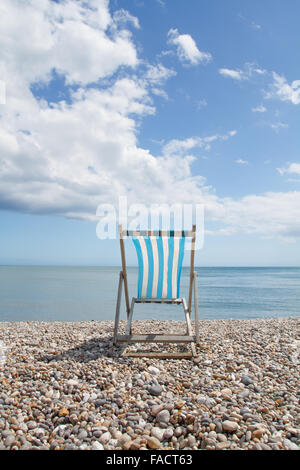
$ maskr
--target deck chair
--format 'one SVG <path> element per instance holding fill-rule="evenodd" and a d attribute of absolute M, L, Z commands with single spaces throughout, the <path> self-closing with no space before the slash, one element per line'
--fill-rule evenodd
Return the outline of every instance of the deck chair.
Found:
<path fill-rule="evenodd" d="M 198 307 L 197 288 L 197 277 L 194 268 L 196 225 L 189 231 L 155 231 L 151 230 L 141 231 L 132 231 L 124 230 L 120 224 L 119 228 L 122 268 L 119 279 L 113 341 L 114 345 L 121 343 L 127 345 L 131 343 L 190 343 L 192 352 L 184 353 L 139 353 L 125 354 L 132 356 L 165 357 L 191 357 L 197 355 L 195 346 L 199 341 Z M 134 306 L 138 303 L 182 304 L 187 327 L 186 334 L 176 335 L 151 334 L 137 335 L 132 335 L 132 322 Z M 133 297 L 130 304 L 129 298 L 126 267 L 124 241 L 125 236 L 132 238 L 138 256 L 138 287 L 137 297 Z M 179 293 L 181 271 L 184 254 L 185 241 L 188 236 L 191 240 L 190 273 L 189 294 L 188 303 Z M 127 323 L 125 335 L 119 335 L 118 330 L 120 318 L 120 309 L 123 283 L 124 285 L 125 301 L 127 317 Z M 193 290 L 194 292 L 195 326 L 195 335 L 192 331 L 191 318 L 192 300 Z"/>

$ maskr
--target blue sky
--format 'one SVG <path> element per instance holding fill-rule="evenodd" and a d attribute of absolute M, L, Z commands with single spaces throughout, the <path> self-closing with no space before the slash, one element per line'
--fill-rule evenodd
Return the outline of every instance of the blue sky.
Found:
<path fill-rule="evenodd" d="M 30 0 L 21 3 L 15 0 L 2 0 L 0 10 L 0 81 L 5 84 L 6 94 L 0 105 L 0 264 L 73 264 L 119 265 L 120 259 L 118 241 L 100 241 L 96 235 L 96 207 L 103 202 L 116 205 L 119 196 L 128 196 L 129 202 L 143 204 L 186 202 L 202 203 L 205 208 L 205 242 L 195 257 L 198 265 L 300 265 L 300 137 L 300 68 L 297 52 L 300 41 L 299 25 L 300 5 L 297 0 L 282 1 L 278 0 L 225 1 L 171 0 L 105 0 L 73 1 Z M 135 262 L 134 251 L 129 246 L 129 265 Z"/>

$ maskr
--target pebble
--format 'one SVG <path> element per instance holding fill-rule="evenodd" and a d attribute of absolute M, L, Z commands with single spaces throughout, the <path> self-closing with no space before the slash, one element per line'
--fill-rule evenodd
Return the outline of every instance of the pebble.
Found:
<path fill-rule="evenodd" d="M 157 427 L 153 427 L 151 430 L 151 432 L 152 436 L 156 437 L 159 441 L 162 441 L 165 435 L 165 429 L 164 429 Z"/>
<path fill-rule="evenodd" d="M 64 417 L 68 415 L 69 415 L 69 411 L 65 408 L 63 408 L 59 411 L 59 415 L 60 417 Z M 28 425 L 28 426 L 30 430 L 29 422 Z"/>
<path fill-rule="evenodd" d="M 124 448 L 124 445 L 129 441 L 131 441 L 131 437 L 126 433 L 124 434 L 118 439 L 118 443 L 121 448 Z"/>
<path fill-rule="evenodd" d="M 103 444 L 99 443 L 101 442 L 95 441 L 94 441 L 92 445 L 92 450 L 104 450 Z"/>
<path fill-rule="evenodd" d="M 293 442 L 288 439 L 283 439 L 283 445 L 286 449 L 291 450 L 299 450 L 299 446 L 297 445 Z"/>
<path fill-rule="evenodd" d="M 120 348 L 113 347 L 112 340 L 113 321 L 55 322 L 0 322 L 0 339 L 13 354 L 7 354 L 5 366 L 1 368 L 0 387 L 0 449 L 130 450 L 149 449 L 217 449 L 295 450 L 300 448 L 298 387 L 300 376 L 295 361 L 298 343 L 299 318 L 275 318 L 243 320 L 202 320 L 200 324 L 200 338 L 205 338 L 197 349 L 198 361 L 166 359 L 127 357 L 120 355 Z M 175 333 L 181 333 L 185 323 L 155 320 L 136 320 L 137 330 L 145 334 L 154 331 L 164 333 L 168 328 Z M 153 350 L 170 352 L 185 349 L 186 346 L 171 345 L 153 345 Z M 132 351 L 147 349 L 149 345 L 128 345 Z M 123 329 L 126 323 L 122 320 L 120 324 Z"/>
<path fill-rule="evenodd" d="M 11 446 L 15 441 L 15 436 L 11 435 L 10 435 L 7 437 L 6 438 L 4 442 L 5 447 L 10 448 Z"/>
<path fill-rule="evenodd" d="M 222 424 L 223 430 L 226 432 L 232 433 L 236 432 L 239 426 L 238 423 L 237 423 L 233 421 L 225 420 Z"/>
<path fill-rule="evenodd" d="M 159 449 L 161 446 L 160 441 L 155 437 L 149 437 L 147 441 L 148 447 L 151 449 Z"/>
<path fill-rule="evenodd" d="M 252 379 L 249 377 L 245 375 L 243 375 L 241 379 L 241 382 L 245 385 L 247 386 L 253 383 Z"/>
<path fill-rule="evenodd" d="M 216 445 L 216 450 L 221 450 L 226 449 L 230 447 L 230 443 L 227 441 L 223 441 L 221 442 L 217 442 Z"/>
<path fill-rule="evenodd" d="M 151 414 L 154 416 L 156 416 L 159 412 L 163 410 L 164 407 L 163 404 L 158 404 L 160 405 L 153 405 L 151 409 Z"/>
<path fill-rule="evenodd" d="M 254 430 L 252 433 L 252 437 L 254 438 L 256 438 L 260 439 L 263 435 L 264 433 L 262 429 L 256 429 L 258 430 Z"/>
<path fill-rule="evenodd" d="M 178 437 L 182 435 L 183 433 L 184 435 L 184 431 L 183 427 L 180 426 L 176 428 L 175 427 L 174 434 L 177 438 Z"/>
<path fill-rule="evenodd" d="M 166 429 L 164 431 L 163 438 L 169 440 L 167 439 L 171 439 L 173 437 L 174 433 L 173 429 L 171 428 Z"/>
<path fill-rule="evenodd" d="M 163 409 L 157 414 L 156 419 L 160 424 L 168 424 L 168 423 L 170 419 L 170 412 L 167 410 Z"/>
<path fill-rule="evenodd" d="M 160 374 L 160 370 L 157 368 L 153 366 L 149 366 L 148 369 L 149 373 L 154 375 L 158 375 Z"/>
<path fill-rule="evenodd" d="M 106 431 L 108 432 L 103 433 L 100 438 L 99 440 L 101 444 L 105 445 L 106 444 L 110 441 L 111 437 L 111 436 L 110 432 Z"/>
<path fill-rule="evenodd" d="M 37 423 L 34 421 L 28 421 L 27 424 L 28 429 L 29 429 L 31 430 L 36 428 L 37 427 Z"/>
<path fill-rule="evenodd" d="M 158 396 L 162 393 L 162 389 L 161 386 L 157 385 L 153 385 L 149 387 L 149 392 L 151 395 Z"/>
<path fill-rule="evenodd" d="M 232 390 L 229 388 L 225 388 L 221 390 L 221 392 L 222 396 L 226 399 L 229 399 L 230 401 L 232 394 Z"/>
<path fill-rule="evenodd" d="M 82 441 L 83 440 L 87 438 L 88 436 L 88 435 L 87 431 L 83 429 L 83 430 L 80 431 L 78 435 L 78 439 Z"/>
<path fill-rule="evenodd" d="M 188 438 L 188 443 L 190 447 L 194 446 L 196 443 L 196 439 L 194 435 L 190 435 Z"/>
<path fill-rule="evenodd" d="M 186 402 L 184 400 L 180 400 L 175 403 L 175 408 L 180 409 L 184 406 Z"/>
<path fill-rule="evenodd" d="M 221 433 L 223 432 L 223 428 L 222 423 L 218 420 L 216 420 L 214 424 L 215 424 L 215 430 L 217 433 Z"/>

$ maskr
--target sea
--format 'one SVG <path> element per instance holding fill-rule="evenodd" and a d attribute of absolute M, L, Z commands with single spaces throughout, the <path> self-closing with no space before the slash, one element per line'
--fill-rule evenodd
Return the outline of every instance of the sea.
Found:
<path fill-rule="evenodd" d="M 0 321 L 97 321 L 114 319 L 120 268 L 115 267 L 0 266 Z M 198 279 L 198 303 L 200 320 L 270 318 L 295 317 L 300 316 L 300 267 L 196 267 Z M 136 304 L 133 319 L 185 320 L 182 306 L 153 304 L 147 305 Z M 129 295 L 137 296 L 137 268 L 128 267 Z M 180 296 L 188 298 L 189 280 L 189 268 L 182 268 Z M 121 310 L 121 318 L 126 319 L 124 298 L 122 299 Z"/>

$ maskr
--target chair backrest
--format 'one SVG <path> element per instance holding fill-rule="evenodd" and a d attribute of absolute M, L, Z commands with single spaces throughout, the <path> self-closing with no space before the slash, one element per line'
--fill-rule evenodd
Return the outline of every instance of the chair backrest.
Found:
<path fill-rule="evenodd" d="M 123 230 L 120 225 L 120 235 L 122 259 L 123 269 L 123 274 L 125 269 L 125 278 L 126 272 L 123 237 L 131 237 L 137 253 L 139 270 L 138 271 L 138 289 L 137 298 L 144 299 L 175 299 L 179 298 L 180 281 L 183 258 L 184 259 L 185 239 L 189 237 L 192 238 L 191 263 L 191 276 L 193 272 L 194 257 L 195 225 L 191 231 L 163 231 L 133 231 Z"/>

